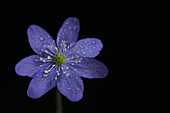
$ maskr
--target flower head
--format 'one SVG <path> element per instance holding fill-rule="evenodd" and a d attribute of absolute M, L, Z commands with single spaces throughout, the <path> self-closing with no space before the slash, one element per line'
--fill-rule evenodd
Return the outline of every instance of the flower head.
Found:
<path fill-rule="evenodd" d="M 81 77 L 92 78 L 103 78 L 107 76 L 108 70 L 106 66 L 101 62 L 92 58 L 98 55 L 103 46 L 101 40 L 94 38 L 88 38 L 77 41 L 78 36 L 80 28 L 79 21 L 76 17 L 69 17 L 64 23 L 60 29 L 58 33 L 56 41 L 54 41 L 52 37 L 42 28 L 36 25 L 32 25 L 29 27 L 27 32 L 29 41 L 31 48 L 39 55 L 32 55 L 27 57 L 23 59 L 17 64 L 16 63 L 15 69 L 16 73 L 22 76 L 26 76 L 33 77 L 31 81 L 27 91 L 27 95 L 32 98 L 38 98 L 46 93 L 55 86 L 57 85 L 59 91 L 71 101 L 76 101 L 80 100 L 83 96 L 84 86 Z"/>

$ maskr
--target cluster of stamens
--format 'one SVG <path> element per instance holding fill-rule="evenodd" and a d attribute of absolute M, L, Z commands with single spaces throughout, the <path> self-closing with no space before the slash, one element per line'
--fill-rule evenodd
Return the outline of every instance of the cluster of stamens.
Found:
<path fill-rule="evenodd" d="M 38 66 L 41 67 L 48 65 L 46 69 L 44 71 L 43 77 L 47 77 L 50 72 L 55 69 L 56 69 L 56 75 L 54 79 L 57 80 L 57 75 L 58 77 L 61 73 L 62 72 L 67 78 L 70 74 L 70 72 L 68 72 L 69 67 L 68 66 L 68 65 L 72 65 L 72 66 L 76 63 L 80 63 L 82 59 L 81 57 L 80 59 L 80 57 L 76 55 L 66 59 L 66 56 L 70 55 L 77 47 L 77 45 L 75 45 L 75 46 L 71 48 L 70 46 L 66 46 L 65 42 L 63 41 L 61 41 L 61 47 L 59 50 L 58 48 L 53 46 L 54 45 L 44 45 L 44 48 L 46 49 L 41 49 L 41 51 L 46 53 L 47 54 L 49 55 L 45 58 L 46 57 L 39 57 L 41 58 L 34 60 L 37 62 L 41 62 L 45 63 Z M 73 71 L 76 71 L 76 68 L 74 68 Z M 61 65 L 63 64 L 65 63 L 65 65 Z"/>

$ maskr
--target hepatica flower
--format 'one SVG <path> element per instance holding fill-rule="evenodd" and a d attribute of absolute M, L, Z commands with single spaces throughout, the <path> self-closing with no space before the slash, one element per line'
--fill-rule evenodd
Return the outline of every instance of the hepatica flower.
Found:
<path fill-rule="evenodd" d="M 57 86 L 60 92 L 70 100 L 73 101 L 79 101 L 83 96 L 84 86 L 81 77 L 90 78 L 103 78 L 107 76 L 108 70 L 106 66 L 101 62 L 92 58 L 98 55 L 103 46 L 101 40 L 94 38 L 88 38 L 77 41 L 78 36 L 80 28 L 79 21 L 77 18 L 71 17 L 64 22 L 58 33 L 56 41 L 54 41 L 52 37 L 42 28 L 36 25 L 32 25 L 28 28 L 27 32 L 29 41 L 31 48 L 39 55 L 32 55 L 27 57 L 23 59 L 15 66 L 15 70 L 18 75 L 33 77 L 30 83 L 27 91 L 27 95 L 31 98 L 38 98 L 46 93 L 55 86 Z"/>

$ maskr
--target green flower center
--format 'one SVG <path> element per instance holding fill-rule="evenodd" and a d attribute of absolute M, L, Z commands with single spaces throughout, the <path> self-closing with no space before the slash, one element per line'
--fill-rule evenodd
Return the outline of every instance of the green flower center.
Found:
<path fill-rule="evenodd" d="M 59 65 L 63 64 L 65 61 L 65 56 L 63 54 L 59 53 L 58 53 L 54 55 L 54 62 L 58 64 Z"/>

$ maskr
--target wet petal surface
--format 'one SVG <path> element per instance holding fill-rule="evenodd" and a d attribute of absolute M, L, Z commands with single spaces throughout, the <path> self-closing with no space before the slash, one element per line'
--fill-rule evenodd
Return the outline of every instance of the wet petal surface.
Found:
<path fill-rule="evenodd" d="M 56 70 L 52 70 L 52 71 L 47 74 L 49 75 L 46 75 L 45 71 L 44 73 L 45 68 L 44 68 L 36 74 L 33 78 L 30 83 L 27 91 L 27 95 L 31 98 L 38 98 L 45 94 L 46 93 L 55 86 L 56 81 L 55 78 Z"/>
<path fill-rule="evenodd" d="M 35 61 L 39 59 L 42 58 L 37 55 L 33 55 L 29 56 L 23 59 L 19 62 L 17 64 L 16 63 L 15 70 L 18 75 L 25 76 L 33 77 L 34 74 L 40 70 L 43 65 L 45 65 L 47 64 L 43 62 L 39 62 Z"/>
<path fill-rule="evenodd" d="M 48 54 L 48 52 L 52 53 L 54 52 L 55 54 L 56 50 L 54 49 L 56 45 L 55 44 L 51 36 L 42 28 L 36 25 L 31 25 L 28 29 L 27 31 L 29 42 L 33 50 L 38 54 L 42 56 L 44 56 L 44 54 Z M 49 50 L 47 51 L 44 50 Z"/>
<path fill-rule="evenodd" d="M 90 78 L 103 78 L 107 76 L 108 74 L 108 70 L 106 66 L 101 62 L 97 60 L 90 58 L 82 58 L 82 60 L 77 62 L 73 62 L 69 64 L 70 67 L 75 70 L 75 72 L 81 76 L 81 77 Z"/>
<path fill-rule="evenodd" d="M 65 66 L 62 67 L 61 75 L 58 77 L 57 82 L 57 86 L 60 92 L 70 100 L 73 101 L 79 101 L 83 96 L 84 87 L 83 82 L 79 75 L 74 72 L 74 71 L 69 69 L 69 67 Z"/>
<path fill-rule="evenodd" d="M 78 36 L 80 28 L 79 21 L 78 19 L 74 17 L 69 17 L 71 18 L 66 19 L 59 31 L 57 36 L 57 40 L 56 40 L 58 48 L 60 48 L 60 52 L 61 51 L 62 51 L 61 49 L 64 48 L 65 45 L 65 48 L 69 48 L 73 46 L 74 46 L 75 42 L 76 43 Z"/>
<path fill-rule="evenodd" d="M 85 38 L 87 39 L 82 39 L 77 42 L 77 46 L 78 45 L 74 52 L 76 54 L 81 57 L 91 57 L 92 58 L 98 55 L 100 51 L 103 47 L 103 45 L 101 41 L 99 39 L 95 38 Z"/>

